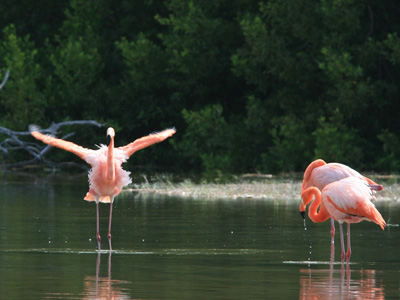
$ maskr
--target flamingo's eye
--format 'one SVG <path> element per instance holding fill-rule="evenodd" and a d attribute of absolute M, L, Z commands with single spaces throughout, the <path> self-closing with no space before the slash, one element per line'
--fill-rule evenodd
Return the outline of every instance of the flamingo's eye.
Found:
<path fill-rule="evenodd" d="M 108 135 L 107 134 L 106 141 L 107 146 L 109 146 L 109 145 L 111 141 L 111 137 L 112 136 Z"/>

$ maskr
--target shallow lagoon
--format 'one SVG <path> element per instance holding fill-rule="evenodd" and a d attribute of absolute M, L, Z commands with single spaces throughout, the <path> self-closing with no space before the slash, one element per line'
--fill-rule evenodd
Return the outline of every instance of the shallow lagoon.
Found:
<path fill-rule="evenodd" d="M 304 231 L 303 222 L 298 211 L 299 199 L 280 200 L 232 199 L 199 199 L 125 192 L 116 199 L 113 211 L 113 252 L 103 250 L 99 255 L 95 235 L 95 205 L 82 200 L 87 191 L 87 178 L 83 176 L 76 178 L 63 178 L 19 180 L 4 179 L 0 186 L 0 284 L 1 298 L 8 299 L 254 299 L 307 299 L 311 297 L 330 299 L 387 299 L 400 297 L 400 261 L 399 257 L 400 235 L 400 203 L 396 201 L 377 201 L 376 205 L 390 226 L 383 232 L 376 224 L 365 222 L 352 225 L 352 263 L 348 266 L 340 264 L 340 242 L 337 234 L 335 262 L 330 262 L 330 223 L 314 224 L 308 220 L 308 230 Z M 100 206 L 102 243 L 103 249 L 107 249 L 108 204 Z"/>

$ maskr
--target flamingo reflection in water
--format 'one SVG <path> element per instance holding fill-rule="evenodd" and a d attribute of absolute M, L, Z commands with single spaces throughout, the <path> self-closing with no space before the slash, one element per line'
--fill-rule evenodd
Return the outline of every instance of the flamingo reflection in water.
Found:
<path fill-rule="evenodd" d="M 127 299 L 132 299 L 130 295 L 130 290 L 122 286 L 130 282 L 125 281 L 117 280 L 111 278 L 111 257 L 112 253 L 110 251 L 108 259 L 107 277 L 100 277 L 101 254 L 99 252 L 96 261 L 96 276 L 85 276 L 84 283 L 84 290 L 81 295 L 82 299 L 93 300 L 105 300 L 118 299 L 122 300 Z"/>
<path fill-rule="evenodd" d="M 129 283 L 128 281 L 116 280 L 111 278 L 111 257 L 112 253 L 110 250 L 108 257 L 107 276 L 102 277 L 100 276 L 101 254 L 99 251 L 96 261 L 96 271 L 95 275 L 89 275 L 84 277 L 84 289 L 80 294 L 66 293 L 59 292 L 57 293 L 47 293 L 45 299 L 75 299 L 98 300 L 132 300 L 131 295 L 131 290 L 123 286 Z"/>
<path fill-rule="evenodd" d="M 334 270 L 332 263 L 330 269 L 300 269 L 300 294 L 299 299 L 357 299 L 376 300 L 385 299 L 384 285 L 377 279 L 378 271 L 371 269 L 363 269 L 356 271 L 350 271 L 350 264 L 341 264 L 341 270 Z M 356 275 L 358 279 L 351 279 L 352 273 L 354 278 Z"/>

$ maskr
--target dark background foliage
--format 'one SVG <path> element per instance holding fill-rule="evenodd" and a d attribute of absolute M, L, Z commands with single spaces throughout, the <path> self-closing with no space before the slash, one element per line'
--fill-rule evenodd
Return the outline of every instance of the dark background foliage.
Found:
<path fill-rule="evenodd" d="M 218 0 L 210 1 L 198 0 L 130 1 L 93 0 L 83 1 L 74 0 L 8 1 L 0 0 L 0 67 L 3 72 L 10 69 L 10 78 L 0 94 L 0 125 L 16 130 L 26 130 L 29 123 L 35 123 L 45 127 L 52 122 L 79 119 L 95 119 L 117 129 L 117 144 L 121 145 L 151 132 L 174 126 L 179 130 L 171 140 L 137 153 L 130 164 L 179 171 L 202 172 L 209 175 L 225 173 L 302 171 L 315 157 L 345 163 L 357 169 L 397 173 L 400 169 L 400 120 L 399 116 L 400 44 L 400 5 L 398 1 L 360 0 L 272 0 L 268 1 Z M 84 128 L 71 139 L 87 147 L 100 143 L 105 129 Z M 64 160 L 65 154 L 53 154 Z"/>

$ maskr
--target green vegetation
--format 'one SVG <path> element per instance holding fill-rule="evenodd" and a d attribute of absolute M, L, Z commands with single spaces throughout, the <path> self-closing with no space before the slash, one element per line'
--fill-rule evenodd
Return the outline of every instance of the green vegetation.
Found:
<path fill-rule="evenodd" d="M 93 119 L 117 128 L 117 144 L 123 144 L 151 132 L 174 126 L 179 130 L 172 140 L 137 153 L 130 163 L 137 165 L 166 168 L 170 170 L 200 172 L 209 177 L 228 173 L 301 171 L 315 158 L 346 163 L 357 169 L 390 172 L 400 172 L 400 90 L 400 24 L 398 16 L 400 5 L 397 1 L 323 0 L 318 1 L 296 0 L 245 1 L 241 0 L 165 0 L 119 1 L 101 0 L 15 1 L 11 3 L 0 0 L 0 70 L 10 70 L 10 78 L 0 93 L 0 125 L 15 130 L 26 130 L 29 123 L 35 123 L 46 127 L 53 121 Z M 74 140 L 86 146 L 100 143 L 99 138 L 104 130 L 88 128 L 74 136 Z M 9 155 L 6 160 L 18 159 Z M 53 151 L 53 155 L 65 155 Z"/>

